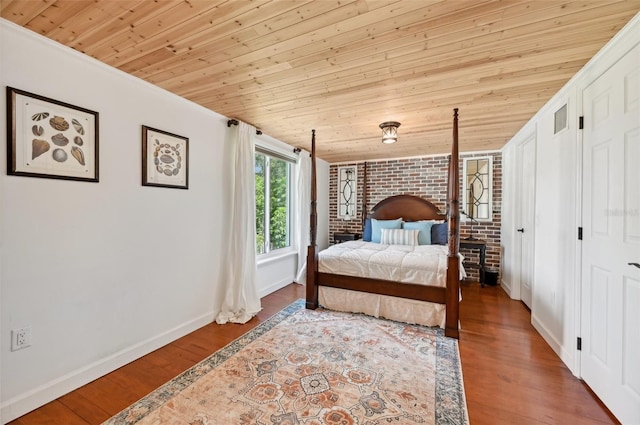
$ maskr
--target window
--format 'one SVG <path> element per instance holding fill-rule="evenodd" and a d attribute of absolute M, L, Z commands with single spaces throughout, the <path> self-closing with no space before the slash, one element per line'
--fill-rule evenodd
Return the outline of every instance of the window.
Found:
<path fill-rule="evenodd" d="M 256 207 L 256 251 L 258 255 L 265 254 L 278 249 L 289 247 L 291 243 L 290 229 L 291 203 L 291 171 L 292 159 L 256 146 L 255 161 Z"/>
<path fill-rule="evenodd" d="M 492 157 L 472 157 L 464 159 L 463 202 L 463 208 L 464 214 L 472 220 L 479 221 L 492 221 Z"/>
<path fill-rule="evenodd" d="M 344 166 L 342 167 L 338 167 L 339 191 L 338 198 L 338 217 L 347 220 L 354 218 L 356 213 L 357 191 L 357 166 Z"/>

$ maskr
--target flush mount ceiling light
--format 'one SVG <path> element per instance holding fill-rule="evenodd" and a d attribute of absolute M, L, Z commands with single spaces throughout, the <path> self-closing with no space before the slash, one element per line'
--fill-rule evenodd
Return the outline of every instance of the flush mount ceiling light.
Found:
<path fill-rule="evenodd" d="M 397 132 L 400 122 L 391 121 L 385 122 L 380 124 L 379 126 L 382 130 L 382 143 L 387 144 L 391 144 L 397 142 Z"/>

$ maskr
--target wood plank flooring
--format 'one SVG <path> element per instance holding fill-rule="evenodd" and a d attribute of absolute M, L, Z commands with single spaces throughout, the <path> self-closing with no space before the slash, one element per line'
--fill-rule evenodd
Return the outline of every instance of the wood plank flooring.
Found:
<path fill-rule="evenodd" d="M 530 312 L 520 301 L 511 300 L 500 287 L 481 287 L 477 284 L 462 284 L 463 300 L 460 307 L 461 323 L 460 341 L 459 345 L 470 421 L 472 425 L 516 424 L 619 424 L 616 420 L 586 386 L 583 382 L 574 377 L 564 364 L 532 326 Z"/>
<path fill-rule="evenodd" d="M 460 349 L 467 402 L 471 425 L 523 424 L 614 424 L 618 423 L 592 394 L 583 383 L 574 377 L 530 324 L 530 312 L 518 301 L 511 300 L 499 287 L 481 287 L 476 284 L 464 284 L 461 317 Z M 73 425 L 99 424 L 207 356 L 265 320 L 296 299 L 304 297 L 304 288 L 298 285 L 290 285 L 262 299 L 263 310 L 247 324 L 208 325 L 152 353 L 72 392 L 14 421 L 11 425 L 56 424 Z"/>

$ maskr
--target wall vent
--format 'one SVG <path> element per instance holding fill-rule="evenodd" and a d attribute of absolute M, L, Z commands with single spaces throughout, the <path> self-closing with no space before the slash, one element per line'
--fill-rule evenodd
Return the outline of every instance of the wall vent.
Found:
<path fill-rule="evenodd" d="M 561 108 L 556 111 L 554 115 L 554 134 L 556 134 L 563 130 L 567 128 L 568 119 L 567 118 L 567 104 L 564 104 Z"/>

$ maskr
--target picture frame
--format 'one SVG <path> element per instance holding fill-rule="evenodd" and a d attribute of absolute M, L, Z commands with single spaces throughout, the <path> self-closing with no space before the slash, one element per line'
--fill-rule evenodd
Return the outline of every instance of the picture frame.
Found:
<path fill-rule="evenodd" d="M 98 112 L 46 97 L 7 86 L 6 90 L 7 100 L 7 175 L 95 182 L 99 182 L 99 116 Z"/>
<path fill-rule="evenodd" d="M 142 185 L 181 189 L 188 189 L 189 155 L 189 138 L 143 125 L 142 130 Z"/>

